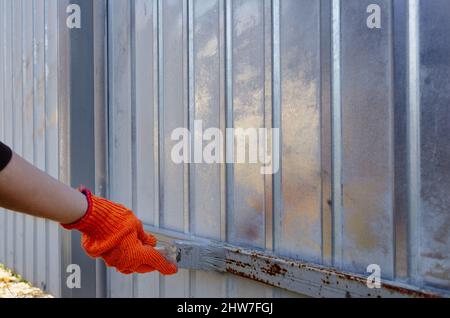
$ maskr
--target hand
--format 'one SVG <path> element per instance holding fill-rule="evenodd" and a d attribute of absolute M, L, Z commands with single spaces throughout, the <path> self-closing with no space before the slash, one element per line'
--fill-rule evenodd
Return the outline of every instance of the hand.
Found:
<path fill-rule="evenodd" d="M 71 230 L 75 229 L 82 232 L 82 246 L 86 250 L 87 254 L 94 258 L 103 258 L 108 266 L 114 267 L 120 272 L 124 274 L 143 273 L 151 272 L 157 270 L 165 275 L 175 274 L 178 271 L 176 265 L 172 264 L 160 253 L 154 249 L 157 242 L 156 238 L 152 235 L 145 232 L 141 221 L 134 215 L 132 211 L 121 205 L 93 195 L 86 189 L 79 190 L 86 196 L 89 206 L 86 215 L 80 220 L 73 224 L 67 225 L 61 225 L 65 228 Z"/>

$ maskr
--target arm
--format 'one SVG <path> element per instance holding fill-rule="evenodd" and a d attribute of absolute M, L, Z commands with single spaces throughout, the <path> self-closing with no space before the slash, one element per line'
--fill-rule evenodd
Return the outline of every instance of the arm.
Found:
<path fill-rule="evenodd" d="M 94 258 L 102 258 L 108 266 L 114 267 L 123 274 L 145 273 L 157 270 L 163 274 L 168 275 L 177 273 L 177 266 L 171 263 L 159 252 L 155 249 L 157 241 L 154 236 L 144 231 L 142 223 L 133 212 L 124 206 L 94 195 L 87 189 L 75 190 L 53 178 L 31 165 L 0 142 L 0 206 L 15 211 L 59 222 L 66 230 L 79 230 L 82 234 L 82 244 L 87 254 Z"/>
<path fill-rule="evenodd" d="M 87 210 L 88 206 L 85 196 L 81 193 L 71 188 L 46 174 L 33 166 L 17 155 L 13 153 L 12 157 L 9 163 L 0 174 L 0 206 L 15 211 L 24 213 L 38 217 L 49 219 L 60 223 L 67 224 L 72 223 L 82 218 Z"/>

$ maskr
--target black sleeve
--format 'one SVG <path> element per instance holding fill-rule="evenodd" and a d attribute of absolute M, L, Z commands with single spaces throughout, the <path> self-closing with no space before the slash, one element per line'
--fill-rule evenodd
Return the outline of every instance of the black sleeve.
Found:
<path fill-rule="evenodd" d="M 10 148 L 1 142 L 0 143 L 0 171 L 2 171 L 9 163 L 12 157 L 12 152 Z"/>

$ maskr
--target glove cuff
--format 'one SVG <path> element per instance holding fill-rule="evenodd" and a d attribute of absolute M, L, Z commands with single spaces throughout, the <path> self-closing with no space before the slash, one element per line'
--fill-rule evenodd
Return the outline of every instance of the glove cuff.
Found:
<path fill-rule="evenodd" d="M 92 193 L 87 189 L 83 187 L 81 187 L 77 190 L 80 192 L 86 197 L 88 203 L 88 207 L 86 212 L 82 218 L 70 224 L 61 224 L 62 227 L 68 230 L 77 230 L 83 227 L 83 226 L 91 217 L 91 215 L 93 211 Z"/>
<path fill-rule="evenodd" d="M 78 190 L 87 197 L 88 208 L 84 216 L 79 220 L 71 224 L 62 224 L 63 228 L 70 230 L 77 230 L 85 234 L 94 235 L 99 238 L 107 238 L 110 234 L 121 230 L 122 221 L 127 217 L 126 212 L 131 213 L 124 206 L 108 201 L 105 199 L 92 195 L 91 191 L 83 187 Z"/>

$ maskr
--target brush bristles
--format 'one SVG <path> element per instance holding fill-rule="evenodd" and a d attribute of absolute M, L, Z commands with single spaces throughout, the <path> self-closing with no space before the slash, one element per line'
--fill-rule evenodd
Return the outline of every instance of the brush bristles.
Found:
<path fill-rule="evenodd" d="M 178 241 L 173 242 L 178 250 L 178 267 L 180 268 L 207 271 L 213 271 L 222 272 L 226 271 L 226 249 L 222 246 L 216 244 L 186 241 Z"/>

